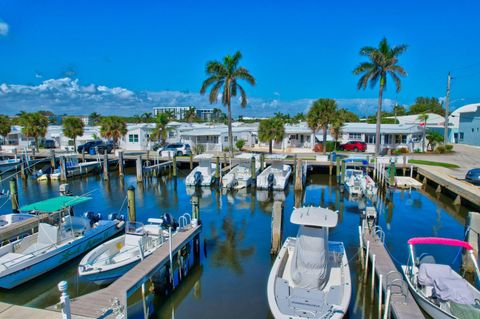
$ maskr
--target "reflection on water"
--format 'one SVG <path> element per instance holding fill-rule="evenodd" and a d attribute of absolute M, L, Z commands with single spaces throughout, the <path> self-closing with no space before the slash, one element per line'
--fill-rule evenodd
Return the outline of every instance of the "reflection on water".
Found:
<path fill-rule="evenodd" d="M 150 217 L 158 217 L 167 212 L 177 217 L 192 210 L 190 202 L 192 196 L 199 197 L 200 217 L 203 223 L 203 239 L 206 243 L 207 257 L 200 264 L 193 267 L 188 275 L 170 296 L 156 296 L 147 289 L 145 303 L 140 294 L 132 299 L 131 306 L 139 319 L 146 310 L 157 318 L 196 318 L 270 318 L 266 294 L 266 285 L 272 261 L 270 254 L 271 228 L 271 213 L 274 200 L 284 201 L 284 230 L 282 238 L 295 235 L 299 227 L 288 223 L 293 206 L 311 205 L 328 207 L 339 212 L 339 225 L 330 232 L 331 239 L 343 241 L 350 259 L 358 252 L 358 240 L 359 210 L 373 203 L 353 199 L 338 189 L 335 178 L 324 175 L 310 174 L 304 192 L 294 192 L 291 183 L 285 192 L 278 192 L 242 190 L 224 193 L 215 187 L 198 189 L 186 187 L 184 181 L 185 171 L 179 171 L 179 177 L 148 178 L 143 184 L 137 184 L 134 172 L 127 170 L 123 181 L 112 173 L 108 182 L 97 176 L 71 180 L 70 187 L 75 194 L 89 194 L 95 199 L 78 207 L 76 213 L 89 210 L 106 214 L 119 210 L 126 215 L 126 205 L 122 205 L 128 185 L 135 185 L 136 191 L 137 221 L 145 221 Z M 375 205 L 379 214 L 379 225 L 385 230 L 387 246 L 397 261 L 405 261 L 408 256 L 406 242 L 412 236 L 440 236 L 463 238 L 466 209 L 457 209 L 442 194 L 438 198 L 434 190 L 428 188 L 421 191 L 393 191 L 383 195 Z M 39 307 L 46 307 L 58 302 L 59 294 L 55 285 L 62 280 L 69 281 L 69 295 L 76 296 L 95 290 L 96 286 L 77 278 L 77 268 L 79 258 L 12 291 L 0 290 L 0 301 Z M 364 285 L 356 283 L 360 267 L 353 258 L 351 264 L 353 290 L 349 318 L 368 318 L 376 315 Z M 57 195 L 59 183 L 54 181 L 43 183 L 29 180 L 27 185 L 19 180 L 19 196 L 21 205 Z M 445 251 L 436 259 L 440 262 L 451 263 L 457 253 L 455 249 L 451 252 Z M 8 204 L 1 209 L 3 213 L 9 213 Z M 8 188 L 8 181 L 4 181 L 0 188 Z M 461 260 L 456 260 L 454 265 L 458 267 Z"/>

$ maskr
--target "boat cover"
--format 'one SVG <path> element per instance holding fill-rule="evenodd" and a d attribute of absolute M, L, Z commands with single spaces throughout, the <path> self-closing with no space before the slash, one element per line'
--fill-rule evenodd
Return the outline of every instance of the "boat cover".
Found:
<path fill-rule="evenodd" d="M 300 226 L 292 259 L 292 264 L 291 269 L 292 279 L 296 287 L 312 289 L 322 289 L 328 280 L 328 233 L 327 235 L 328 230 L 324 228 L 317 228 L 304 226 Z"/>
<path fill-rule="evenodd" d="M 475 303 L 475 298 L 467 282 L 453 271 L 449 265 L 424 263 L 420 265 L 418 276 L 418 283 L 421 285 L 433 287 L 433 294 L 439 299 L 445 301 L 452 301 L 457 303 L 470 305 Z"/>
<path fill-rule="evenodd" d="M 59 211 L 65 208 L 74 206 L 92 199 L 91 197 L 81 196 L 59 196 L 20 207 L 20 211 L 37 211 L 47 213 L 51 213 Z"/>

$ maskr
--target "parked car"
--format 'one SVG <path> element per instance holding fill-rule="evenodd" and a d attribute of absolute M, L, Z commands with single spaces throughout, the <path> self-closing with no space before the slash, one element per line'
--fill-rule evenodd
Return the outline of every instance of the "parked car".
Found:
<path fill-rule="evenodd" d="M 100 140 L 95 140 L 93 141 L 89 141 L 85 143 L 78 146 L 77 148 L 77 152 L 79 153 L 86 152 L 84 153 L 89 153 L 90 149 L 102 144 L 104 142 Z"/>
<path fill-rule="evenodd" d="M 475 185 L 480 185 L 480 168 L 475 168 L 468 171 L 465 177 L 466 181 L 471 183 Z"/>
<path fill-rule="evenodd" d="M 112 152 L 113 148 L 113 142 L 109 141 L 107 142 L 105 144 L 105 142 L 99 145 L 97 145 L 97 150 L 99 154 L 104 154 L 106 150 L 106 152 L 109 154 Z"/>
<path fill-rule="evenodd" d="M 56 148 L 56 146 L 55 141 L 51 139 L 48 139 L 44 141 L 43 146 L 46 149 L 52 149 Z"/>
<path fill-rule="evenodd" d="M 365 142 L 357 141 L 350 141 L 346 143 L 340 145 L 340 149 L 348 151 L 352 151 L 359 152 L 357 151 L 365 152 L 367 148 L 367 144 Z"/>
<path fill-rule="evenodd" d="M 191 153 L 191 148 L 189 144 L 179 143 L 175 143 L 173 144 L 169 144 L 163 147 L 158 149 L 159 154 L 161 154 L 162 151 L 170 151 L 174 152 L 177 156 L 188 155 L 192 154 Z"/>

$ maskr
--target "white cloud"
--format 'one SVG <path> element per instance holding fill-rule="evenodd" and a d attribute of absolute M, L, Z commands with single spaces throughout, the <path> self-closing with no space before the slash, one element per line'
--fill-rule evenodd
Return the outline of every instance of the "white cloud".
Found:
<path fill-rule="evenodd" d="M 115 114 L 120 115 L 132 115 L 150 111 L 156 106 L 192 105 L 198 108 L 213 107 L 224 108 L 219 102 L 211 106 L 208 100 L 208 94 L 204 95 L 195 92 L 166 90 L 154 92 L 135 92 L 125 88 L 92 84 L 82 85 L 78 79 L 64 78 L 46 80 L 37 85 L 0 84 L 0 103 L 1 113 L 14 114 L 21 110 L 32 111 L 43 109 L 52 111 L 58 114 L 88 114 L 95 111 L 105 115 Z M 288 101 L 282 100 L 277 95 L 272 99 L 267 99 L 249 96 L 247 108 L 241 109 L 239 100 L 233 100 L 232 110 L 235 116 L 241 115 L 262 117 L 274 114 L 276 112 L 288 113 L 293 115 L 299 112 L 307 112 L 314 99 L 305 98 Z M 337 99 L 339 106 L 346 108 L 362 116 L 368 114 L 375 114 L 377 99 L 371 99 Z M 384 105 L 386 110 L 390 109 L 394 102 L 385 98 Z M 221 101 L 221 94 L 218 100 Z"/>
<path fill-rule="evenodd" d="M 5 22 L 0 20 L 0 36 L 7 36 L 9 32 L 9 25 Z"/>

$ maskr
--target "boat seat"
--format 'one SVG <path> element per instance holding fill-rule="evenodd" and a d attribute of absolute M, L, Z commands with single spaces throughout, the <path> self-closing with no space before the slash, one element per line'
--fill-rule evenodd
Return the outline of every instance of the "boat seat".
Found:
<path fill-rule="evenodd" d="M 326 302 L 331 305 L 341 305 L 342 303 L 343 295 L 343 291 L 342 286 L 332 286 L 328 292 L 326 296 Z"/>
<path fill-rule="evenodd" d="M 159 236 L 162 234 L 162 230 L 160 226 L 157 224 L 158 225 L 151 224 L 153 225 L 144 225 L 144 229 L 147 234 L 152 235 Z"/>

